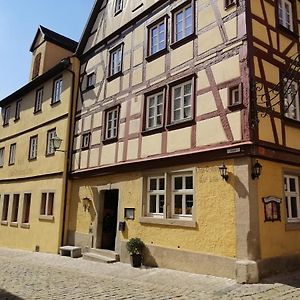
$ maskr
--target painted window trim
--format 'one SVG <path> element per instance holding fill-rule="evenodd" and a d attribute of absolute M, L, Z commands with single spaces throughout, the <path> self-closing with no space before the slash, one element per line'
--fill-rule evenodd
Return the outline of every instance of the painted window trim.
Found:
<path fill-rule="evenodd" d="M 169 84 L 169 94 L 167 108 L 167 122 L 166 127 L 168 130 L 177 129 L 195 124 L 196 99 L 196 76 L 197 75 L 193 74 L 186 77 L 184 77 Z M 191 117 L 175 121 L 172 121 L 173 90 L 176 86 L 183 85 L 184 83 L 188 83 L 190 80 L 192 83 L 191 107 Z"/>
<path fill-rule="evenodd" d="M 15 164 L 16 152 L 16 143 L 14 143 L 10 145 L 9 158 L 8 165 L 11 166 Z"/>
<path fill-rule="evenodd" d="M 84 150 L 89 149 L 91 141 L 91 132 L 87 132 L 82 134 L 81 143 L 81 149 Z M 86 137 L 88 141 L 86 142 L 88 143 L 85 143 L 85 139 Z"/>
<path fill-rule="evenodd" d="M 300 223 L 300 204 L 299 185 L 299 175 L 294 174 L 285 172 L 283 177 L 284 181 L 287 180 L 287 182 L 289 178 L 294 178 L 296 182 L 295 181 L 296 191 L 294 192 L 288 191 L 284 189 L 283 193 L 284 191 L 285 207 L 287 208 L 291 208 L 291 203 L 289 202 L 290 203 L 285 202 L 288 200 L 286 198 L 292 197 L 296 197 L 297 209 L 297 217 L 288 217 L 288 211 L 286 211 L 286 223 L 289 224 Z M 291 211 L 290 210 L 289 215 L 291 214 Z"/>
<path fill-rule="evenodd" d="M 51 106 L 55 105 L 61 102 L 61 97 L 63 90 L 63 76 L 61 75 L 57 77 L 53 80 L 52 96 L 51 101 Z M 56 87 L 56 82 L 57 82 L 59 81 L 61 82 L 61 86 L 60 90 L 59 99 L 55 99 L 55 95 Z"/>
<path fill-rule="evenodd" d="M 179 226 L 188 227 L 196 227 L 196 211 L 194 208 L 196 204 L 196 200 L 195 193 L 196 189 L 195 184 L 195 177 L 196 175 L 195 168 L 189 168 L 182 170 L 167 170 L 164 172 L 148 172 L 144 174 L 143 179 L 143 190 L 142 205 L 140 221 L 142 223 L 154 223 L 158 224 Z M 189 175 L 193 177 L 193 202 L 192 215 L 175 215 L 173 209 L 173 195 L 172 180 L 173 176 L 182 176 L 185 175 Z M 164 212 L 157 214 L 149 213 L 148 188 L 149 178 L 159 178 L 165 178 L 165 192 Z"/>
<path fill-rule="evenodd" d="M 184 2 L 176 7 L 171 11 L 171 43 L 170 48 L 174 49 L 196 38 L 195 29 L 195 16 L 196 18 L 195 9 L 195 0 L 189 0 Z M 191 4 L 192 12 L 192 30 L 191 34 L 188 35 L 183 37 L 182 39 L 178 40 L 175 39 L 176 32 L 175 28 L 176 28 L 175 20 L 177 19 L 175 17 L 178 12 L 184 9 Z"/>
<path fill-rule="evenodd" d="M 29 141 L 29 145 L 28 160 L 31 161 L 35 160 L 37 159 L 38 145 L 38 135 L 33 135 L 35 136 L 31 136 Z M 32 152 L 33 148 L 32 150 L 34 144 L 33 143 L 34 140 L 36 140 L 36 148 L 34 152 L 34 154 L 32 157 Z"/>
<path fill-rule="evenodd" d="M 55 202 L 55 200 L 56 192 L 52 190 L 49 190 L 45 191 L 41 191 L 41 196 L 39 218 L 41 220 L 54 220 Z M 52 212 L 52 214 L 48 214 L 49 196 L 51 194 L 53 194 Z M 43 194 L 46 194 L 45 212 L 45 214 L 42 214 L 42 204 Z"/>
<path fill-rule="evenodd" d="M 239 109 L 242 104 L 243 106 L 243 87 L 242 83 L 237 84 L 239 85 L 229 86 L 228 89 L 228 100 L 227 105 L 230 110 L 232 110 L 238 107 Z M 239 101 L 236 103 L 232 103 L 232 91 L 237 89 L 238 91 Z"/>
<path fill-rule="evenodd" d="M 164 15 L 164 16 L 160 18 L 154 22 L 147 26 L 147 54 L 146 61 L 150 62 L 151 61 L 167 53 L 168 51 L 168 30 L 169 32 L 168 23 L 168 15 Z M 165 47 L 162 49 L 161 49 L 154 53 L 151 53 L 151 29 L 152 29 L 162 23 L 163 23 L 164 23 L 165 27 Z"/>
<path fill-rule="evenodd" d="M 122 42 L 117 45 L 110 50 L 109 51 L 109 64 L 107 80 L 110 81 L 114 79 L 123 75 L 123 58 L 124 46 L 124 42 Z M 115 53 L 119 48 L 121 51 L 121 61 L 120 70 L 117 72 L 113 74 L 112 73 L 112 57 L 113 53 Z"/>
<path fill-rule="evenodd" d="M 153 176 L 149 176 L 147 179 L 147 206 L 146 204 L 147 210 L 146 215 L 149 217 L 163 218 L 166 212 L 165 210 L 166 206 L 166 176 L 165 174 L 163 175 Z M 164 190 L 160 190 L 158 189 L 154 190 L 150 190 L 150 183 L 151 179 L 155 179 L 158 183 L 160 179 L 163 179 L 164 181 Z M 156 200 L 156 212 L 150 212 L 150 199 L 151 195 L 155 195 L 157 199 Z M 163 194 L 164 198 L 163 212 L 159 212 L 159 196 Z"/>
<path fill-rule="evenodd" d="M 119 131 L 120 113 L 120 105 L 116 105 L 105 110 L 104 113 L 104 120 L 103 129 L 104 127 L 102 139 L 103 144 L 107 144 L 115 142 L 118 140 Z M 113 137 L 108 138 L 107 135 L 107 121 L 108 113 L 115 110 L 117 111 L 117 122 L 116 131 L 116 135 Z"/>
<path fill-rule="evenodd" d="M 49 136 L 50 132 L 56 131 L 55 132 L 56 136 L 57 135 L 56 128 L 51 128 L 53 129 L 49 129 L 47 132 L 47 137 L 46 148 L 45 155 L 46 157 L 55 155 L 55 151 L 51 152 L 48 151 L 50 146 L 49 145 L 50 139 L 49 141 Z"/>

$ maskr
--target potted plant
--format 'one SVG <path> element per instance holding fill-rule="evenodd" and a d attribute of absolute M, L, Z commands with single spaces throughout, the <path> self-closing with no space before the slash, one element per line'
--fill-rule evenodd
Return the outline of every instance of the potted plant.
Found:
<path fill-rule="evenodd" d="M 141 266 L 142 260 L 142 252 L 145 245 L 144 245 L 143 241 L 139 238 L 132 238 L 127 242 L 126 246 L 129 253 L 131 257 L 131 264 L 132 266 L 137 268 Z"/>

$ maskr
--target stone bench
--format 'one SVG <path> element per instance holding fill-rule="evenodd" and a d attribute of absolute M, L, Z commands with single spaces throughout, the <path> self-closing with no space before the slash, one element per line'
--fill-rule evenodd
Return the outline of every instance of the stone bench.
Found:
<path fill-rule="evenodd" d="M 76 258 L 81 257 L 81 249 L 80 247 L 72 246 L 63 246 L 61 247 L 60 248 L 60 255 L 63 256 L 70 256 L 72 258 Z"/>

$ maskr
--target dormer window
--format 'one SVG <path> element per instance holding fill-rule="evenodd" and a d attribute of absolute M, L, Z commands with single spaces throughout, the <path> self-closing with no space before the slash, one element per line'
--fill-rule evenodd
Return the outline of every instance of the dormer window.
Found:
<path fill-rule="evenodd" d="M 40 66 L 41 58 L 41 53 L 38 53 L 35 58 L 34 61 L 33 69 L 32 74 L 32 79 L 33 79 L 39 75 Z"/>

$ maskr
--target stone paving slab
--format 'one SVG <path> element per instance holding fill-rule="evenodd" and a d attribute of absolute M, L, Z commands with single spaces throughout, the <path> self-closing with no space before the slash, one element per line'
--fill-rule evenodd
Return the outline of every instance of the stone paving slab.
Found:
<path fill-rule="evenodd" d="M 34 299 L 125 299 L 144 300 L 153 299 L 157 300 L 178 299 L 211 299 L 215 300 L 240 299 L 300 299 L 300 271 L 293 273 L 283 274 L 266 279 L 261 284 L 241 285 L 230 279 L 157 268 L 144 268 L 136 269 L 125 263 L 105 264 L 85 260 L 81 258 L 73 259 L 69 257 L 42 253 L 36 253 L 25 251 L 0 248 L 0 299 Z"/>

